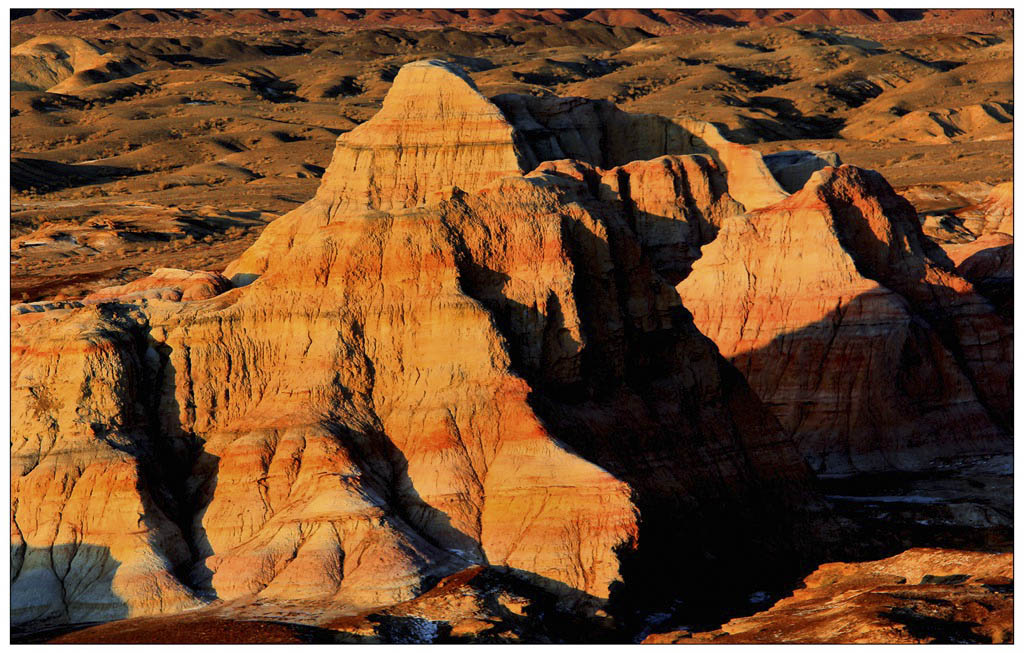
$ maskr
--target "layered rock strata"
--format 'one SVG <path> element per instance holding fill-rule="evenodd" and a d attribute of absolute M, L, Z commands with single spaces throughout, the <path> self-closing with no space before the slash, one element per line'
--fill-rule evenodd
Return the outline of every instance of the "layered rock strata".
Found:
<path fill-rule="evenodd" d="M 11 575 L 11 618 L 13 623 L 105 620 L 139 612 L 177 611 L 201 604 L 192 590 L 179 581 L 175 571 L 192 557 L 182 531 L 166 511 L 160 461 L 165 453 L 180 454 L 170 445 L 155 440 L 146 419 L 145 405 L 153 400 L 155 352 L 147 346 L 141 311 L 99 307 L 47 311 L 20 329 L 17 317 L 12 324 Z"/>
<path fill-rule="evenodd" d="M 372 120 L 341 136 L 316 198 L 330 198 L 333 211 L 371 208 L 385 210 L 422 204 L 434 193 L 455 185 L 471 192 L 500 177 L 521 172 L 520 156 L 513 144 L 513 128 L 499 109 L 476 90 L 475 85 L 459 68 L 441 61 L 429 60 L 402 66 L 380 110 Z"/>
<path fill-rule="evenodd" d="M 438 202 L 458 191 L 473 192 L 503 176 L 525 174 L 546 161 L 572 159 L 602 171 L 667 155 L 701 155 L 711 158 L 731 197 L 747 209 L 759 208 L 787 197 L 756 150 L 726 141 L 712 124 L 682 119 L 672 121 L 660 116 L 624 113 L 609 102 L 575 98 L 539 98 L 515 95 L 498 95 L 492 102 L 479 93 L 471 80 L 455 65 L 430 59 L 402 67 L 380 111 L 373 119 L 339 137 L 334 156 L 316 196 L 300 209 L 275 221 L 266 229 L 259 242 L 228 267 L 225 274 L 237 284 L 248 283 L 266 270 L 269 260 L 339 216 L 368 209 L 389 210 Z M 688 239 L 684 246 L 698 249 L 707 239 Z M 683 199 L 666 197 L 664 203 L 679 203 Z"/>
<path fill-rule="evenodd" d="M 524 162 L 529 170 L 544 161 L 574 159 L 602 168 L 610 168 L 669 154 L 703 154 L 713 157 L 725 174 L 733 197 L 749 209 L 759 208 L 782 199 L 786 196 L 759 153 L 748 147 L 727 141 L 712 124 L 683 118 L 670 120 L 661 116 L 623 112 L 609 102 L 574 98 L 537 97 L 507 94 L 496 96 L 494 100 L 515 127 Z"/>
<path fill-rule="evenodd" d="M 621 611 L 687 588 L 680 580 L 735 578 L 704 602 L 743 592 L 744 579 L 761 570 L 754 552 L 776 556 L 776 573 L 798 564 L 799 548 L 820 549 L 821 541 L 792 534 L 812 530 L 828 540 L 830 527 L 803 463 L 777 422 L 697 328 L 655 266 L 685 274 L 694 251 L 738 205 L 727 193 L 726 155 L 678 156 L 606 170 L 566 161 L 525 176 L 510 166 L 521 142 L 500 112 L 448 66 L 431 62 L 403 67 L 379 117 L 343 137 L 317 197 L 272 225 L 227 274 L 248 285 L 218 294 L 185 291 L 184 286 L 220 290 L 218 279 L 155 279 L 101 292 L 99 306 L 60 305 L 16 316 L 14 509 L 26 561 L 14 575 L 16 587 L 30 587 L 33 573 L 59 579 L 35 598 L 59 619 L 104 618 L 178 610 L 199 600 L 328 601 L 353 612 L 409 600 L 455 571 L 479 564 L 505 569 L 588 614 L 607 599 Z M 52 537 L 45 525 L 66 523 L 78 539 L 108 552 L 104 574 L 80 580 L 53 552 L 67 537 Z M 110 518 L 98 496 L 113 496 L 110 457 L 134 469 L 118 487 L 125 505 L 140 506 L 136 531 L 102 529 Z M 50 485 L 74 497 L 92 487 L 54 470 L 90 468 L 101 476 L 78 512 L 68 512 Z M 17 599 L 18 622 L 37 618 L 30 600 Z M 693 225 L 693 232 L 656 226 L 653 217 Z M 676 242 L 689 248 L 681 258 L 669 252 Z M 72 447 L 63 433 L 83 432 Z"/>
<path fill-rule="evenodd" d="M 980 237 L 968 243 L 942 246 L 958 274 L 973 283 L 977 290 L 989 299 L 1008 323 L 1012 323 L 1013 283 L 1013 237 L 1003 232 L 994 232 Z"/>
<path fill-rule="evenodd" d="M 963 221 L 966 228 L 979 237 L 993 233 L 1002 233 L 1013 237 L 1013 182 L 1007 182 L 995 186 L 981 203 L 962 209 L 956 212 L 957 217 Z"/>
<path fill-rule="evenodd" d="M 704 248 L 690 275 L 676 287 L 698 326 L 743 373 L 761 398 L 770 406 L 817 471 L 828 473 L 924 467 L 939 457 L 1007 449 L 1011 415 L 1012 339 L 1009 327 L 969 283 L 932 262 L 944 254 L 922 235 L 915 212 L 878 174 L 843 165 L 816 172 L 800 192 L 771 207 L 725 220 L 716 239 Z"/>
<path fill-rule="evenodd" d="M 603 609 L 621 622 L 678 599 L 696 616 L 744 595 L 752 585 L 778 582 L 825 549 L 836 533 L 791 436 L 822 473 L 921 467 L 937 457 L 1004 449 L 1009 422 L 1010 331 L 970 283 L 936 263 L 942 252 L 923 237 L 914 213 L 878 175 L 847 166 L 818 168 L 823 156 L 767 164 L 754 150 L 725 142 L 711 125 L 624 114 L 605 102 L 509 96 L 487 100 L 452 65 L 432 60 L 403 67 L 378 116 L 343 136 L 315 198 L 272 224 L 223 275 L 169 271 L 74 302 L 15 307 L 12 450 L 14 621 L 75 621 L 178 611 L 216 598 L 240 609 L 292 601 L 353 615 L 414 600 L 444 578 L 482 567 L 509 574 L 590 618 Z M 775 179 L 787 169 L 810 180 L 790 197 Z M 116 499 L 119 518 L 108 516 L 107 501 Z"/>

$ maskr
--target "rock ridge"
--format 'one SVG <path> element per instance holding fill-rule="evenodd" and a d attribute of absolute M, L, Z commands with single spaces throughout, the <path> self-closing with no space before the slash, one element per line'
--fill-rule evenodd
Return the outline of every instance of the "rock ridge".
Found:
<path fill-rule="evenodd" d="M 252 608 L 264 602 L 329 603 L 347 616 L 415 600 L 447 577 L 489 567 L 549 593 L 578 614 L 627 620 L 677 599 L 706 612 L 750 594 L 752 582 L 780 583 L 842 539 L 803 457 L 823 473 L 921 467 L 941 455 L 1004 449 L 1012 413 L 1007 383 L 1012 332 L 970 284 L 936 261 L 943 253 L 923 237 L 915 214 L 876 173 L 796 156 L 792 176 L 810 175 L 803 189 L 789 196 L 757 152 L 724 140 L 712 125 L 627 114 L 606 103 L 512 96 L 487 99 L 452 64 L 427 60 L 402 67 L 379 115 L 342 136 L 316 196 L 268 226 L 256 243 L 221 275 L 171 270 L 76 301 L 12 310 L 12 562 L 13 621 L 61 622 L 175 612 L 215 600 Z"/>
<path fill-rule="evenodd" d="M 409 64 L 400 69 L 378 115 L 338 138 L 335 154 L 315 198 L 299 211 L 284 216 L 268 226 L 259 242 L 228 267 L 224 274 L 240 285 L 250 282 L 264 272 L 271 257 L 331 221 L 364 211 L 388 211 L 436 203 L 452 196 L 454 191 L 475 192 L 505 176 L 521 176 L 548 161 L 574 159 L 596 168 L 609 169 L 666 155 L 703 155 L 711 157 L 726 181 L 730 195 L 748 209 L 770 204 L 787 197 L 757 151 L 726 141 L 712 124 L 683 119 L 671 120 L 656 115 L 624 113 L 609 102 L 577 98 L 535 98 L 530 96 L 500 95 L 488 101 L 456 65 L 430 59 Z M 318 218 L 299 219 L 314 212 Z"/>
<path fill-rule="evenodd" d="M 893 192 L 879 174 L 845 165 L 815 172 L 801 191 L 773 206 L 725 220 L 715 240 L 704 248 L 690 275 L 676 287 L 702 332 L 712 338 L 726 357 L 733 361 L 776 414 L 820 473 L 922 468 L 950 452 L 981 453 L 1006 448 L 1011 405 L 1006 391 L 1011 377 L 1011 332 L 986 299 L 975 292 L 971 284 L 931 260 L 944 256 L 938 246 L 925 238 L 912 207 Z"/>

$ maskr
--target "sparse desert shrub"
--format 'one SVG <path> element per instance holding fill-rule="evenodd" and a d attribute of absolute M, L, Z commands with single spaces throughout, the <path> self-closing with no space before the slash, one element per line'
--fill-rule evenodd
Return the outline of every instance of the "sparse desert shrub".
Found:
<path fill-rule="evenodd" d="M 222 130 L 226 127 L 229 121 L 224 118 L 207 118 L 196 123 L 196 128 L 203 131 Z"/>

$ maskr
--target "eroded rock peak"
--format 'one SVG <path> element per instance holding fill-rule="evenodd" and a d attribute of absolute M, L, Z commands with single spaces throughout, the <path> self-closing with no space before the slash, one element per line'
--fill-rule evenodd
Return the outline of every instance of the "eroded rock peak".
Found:
<path fill-rule="evenodd" d="M 350 210 L 369 209 L 391 210 L 425 204 L 433 193 L 455 186 L 471 192 L 502 176 L 522 173 L 520 161 L 513 143 L 513 128 L 499 109 L 478 91 L 470 78 L 457 66 L 438 60 L 426 60 L 405 65 L 399 71 L 379 113 L 369 121 L 339 137 L 336 150 L 317 197 L 329 200 L 333 208 Z"/>

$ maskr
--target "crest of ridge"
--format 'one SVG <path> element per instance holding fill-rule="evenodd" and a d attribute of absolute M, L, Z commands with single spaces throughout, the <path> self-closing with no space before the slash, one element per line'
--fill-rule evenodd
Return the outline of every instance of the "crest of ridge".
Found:
<path fill-rule="evenodd" d="M 667 154 L 710 156 L 725 176 L 729 194 L 749 210 L 769 205 L 787 197 L 759 153 L 747 147 L 726 141 L 710 123 L 623 112 L 610 102 L 580 98 L 535 97 L 505 94 L 488 100 L 458 66 L 436 59 L 405 64 L 399 71 L 379 111 L 372 119 L 339 137 L 333 157 L 314 199 L 267 227 L 260 239 L 224 272 L 237 285 L 245 285 L 266 271 L 269 261 L 329 223 L 370 210 L 389 212 L 437 202 L 450 197 L 453 187 L 473 194 L 503 177 L 523 175 L 545 161 L 575 159 L 606 170 L 635 161 L 652 160 Z"/>
<path fill-rule="evenodd" d="M 399 71 L 379 113 L 369 121 L 340 137 L 332 160 L 317 196 L 331 199 L 332 205 L 354 210 L 366 208 L 391 210 L 425 203 L 432 192 L 454 186 L 473 191 L 500 177 L 523 172 L 513 141 L 513 127 L 498 108 L 478 91 L 472 81 L 456 66 L 436 59 L 405 64 Z"/>

